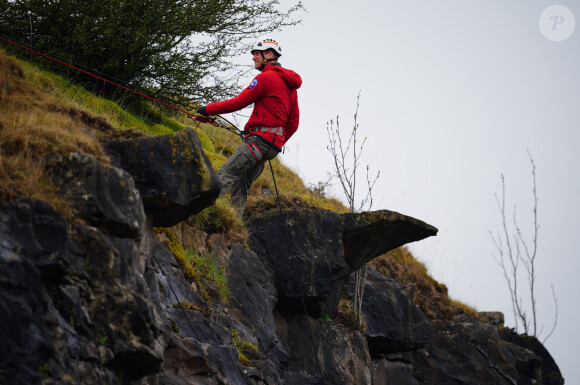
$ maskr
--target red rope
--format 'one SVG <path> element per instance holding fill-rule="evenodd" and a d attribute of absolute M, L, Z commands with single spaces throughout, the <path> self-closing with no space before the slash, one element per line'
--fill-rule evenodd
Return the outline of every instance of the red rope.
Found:
<path fill-rule="evenodd" d="M 176 110 L 184 113 L 197 120 L 201 121 L 205 123 L 209 123 L 217 126 L 217 124 L 210 119 L 195 115 L 187 111 L 174 106 L 139 92 L 131 89 L 89 72 L 57 59 L 51 57 L 20 44 L 12 41 L 0 36 L 0 39 L 6 42 L 24 49 L 28 51 L 53 61 L 66 66 L 83 73 L 104 81 L 126 90 L 133 93 L 151 100 Z"/>

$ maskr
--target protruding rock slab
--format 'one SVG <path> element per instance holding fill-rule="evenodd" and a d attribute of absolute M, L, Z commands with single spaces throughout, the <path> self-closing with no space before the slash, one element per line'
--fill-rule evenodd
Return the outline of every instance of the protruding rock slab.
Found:
<path fill-rule="evenodd" d="M 340 215 L 343 223 L 343 237 L 344 257 L 350 269 L 356 270 L 374 258 L 386 252 L 406 244 L 437 235 L 438 229 L 420 220 L 391 211 L 384 210 L 370 212 L 358 213 L 351 213 Z"/>
<path fill-rule="evenodd" d="M 250 223 L 252 248 L 264 263 L 272 270 L 278 296 L 278 309 L 283 312 L 304 313 L 302 309 L 306 305 L 307 313 L 315 317 L 325 314 L 334 317 L 341 296 L 344 280 L 365 263 L 382 254 L 406 243 L 419 240 L 437 234 L 436 228 L 416 219 L 386 210 L 356 214 L 339 214 L 325 210 L 295 210 L 285 213 L 286 225 L 280 216 L 256 219 Z"/>
<path fill-rule="evenodd" d="M 135 183 L 141 194 L 146 211 L 152 216 L 154 226 L 170 227 L 176 224 L 192 215 L 213 204 L 218 196 L 221 188 L 221 182 L 215 173 L 208 158 L 203 151 L 200 140 L 191 128 L 180 132 L 161 136 L 109 142 L 106 147 L 114 162 L 133 176 Z"/>

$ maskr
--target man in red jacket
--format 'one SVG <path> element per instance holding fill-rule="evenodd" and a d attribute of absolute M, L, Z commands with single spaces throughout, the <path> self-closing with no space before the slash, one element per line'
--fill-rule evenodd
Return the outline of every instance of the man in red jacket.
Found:
<path fill-rule="evenodd" d="M 213 103 L 201 107 L 196 111 L 205 116 L 228 113 L 240 110 L 253 103 L 254 107 L 251 115 L 245 126 L 244 135 L 245 141 L 217 172 L 225 187 L 222 191 L 224 193 L 231 189 L 231 201 L 241 217 L 244 211 L 248 191 L 252 183 L 259 177 L 264 167 L 264 161 L 272 159 L 278 155 L 282 147 L 295 132 L 299 124 L 299 110 L 297 98 L 297 90 L 302 84 L 301 77 L 293 71 L 284 68 L 277 62 L 282 53 L 281 48 L 277 41 L 269 37 L 258 38 L 251 48 L 255 69 L 261 71 L 243 91 L 236 97 L 224 101 Z"/>

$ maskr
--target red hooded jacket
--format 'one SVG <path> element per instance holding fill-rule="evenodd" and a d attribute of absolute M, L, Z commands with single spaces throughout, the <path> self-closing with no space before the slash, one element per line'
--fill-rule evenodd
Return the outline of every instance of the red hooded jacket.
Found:
<path fill-rule="evenodd" d="M 255 77 L 248 87 L 243 90 L 238 96 L 221 102 L 211 103 L 206 106 L 206 113 L 212 115 L 228 113 L 240 110 L 254 103 L 254 108 L 244 130 L 248 131 L 253 128 L 274 127 L 283 127 L 283 135 L 277 135 L 271 132 L 257 131 L 253 133 L 246 133 L 245 136 L 258 135 L 280 149 L 297 130 L 299 123 L 299 110 L 297 98 L 297 89 L 302 85 L 302 78 L 295 72 L 277 65 L 267 64 L 261 73 Z"/>

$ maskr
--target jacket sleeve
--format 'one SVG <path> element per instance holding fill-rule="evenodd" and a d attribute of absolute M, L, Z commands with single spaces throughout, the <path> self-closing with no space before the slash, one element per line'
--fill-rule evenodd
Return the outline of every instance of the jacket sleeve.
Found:
<path fill-rule="evenodd" d="M 284 129 L 284 141 L 287 142 L 293 134 L 297 131 L 299 124 L 299 110 L 296 90 L 294 93 L 292 100 L 292 108 Z"/>
<path fill-rule="evenodd" d="M 206 113 L 209 115 L 223 114 L 238 111 L 252 104 L 257 100 L 261 98 L 265 87 L 260 84 L 264 81 L 258 82 L 260 75 L 258 75 L 249 86 L 244 89 L 239 95 L 233 98 L 218 102 L 208 104 L 206 107 Z"/>

